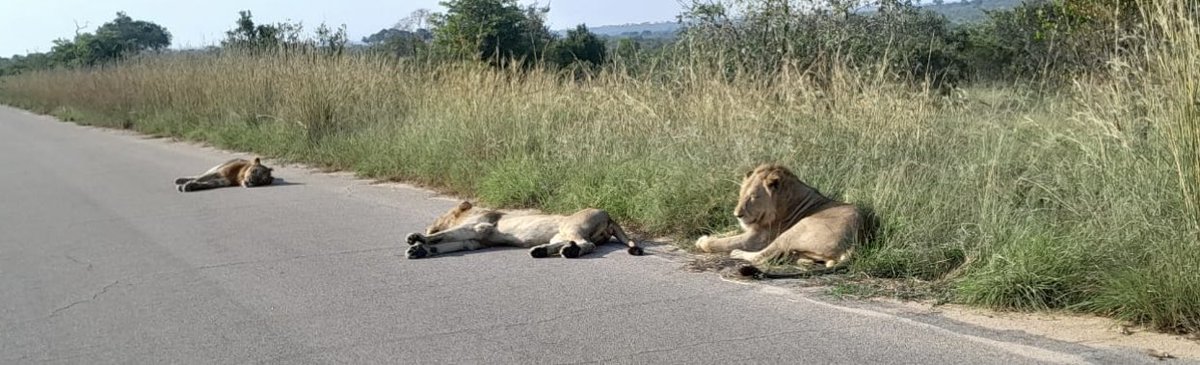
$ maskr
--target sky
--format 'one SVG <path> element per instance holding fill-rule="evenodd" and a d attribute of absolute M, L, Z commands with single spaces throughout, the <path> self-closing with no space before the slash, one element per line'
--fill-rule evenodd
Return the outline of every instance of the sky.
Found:
<path fill-rule="evenodd" d="M 232 28 L 240 10 L 252 10 L 256 22 L 302 21 L 308 31 L 322 22 L 332 25 L 346 24 L 350 38 L 356 41 L 365 36 L 391 26 L 414 10 L 423 8 L 438 12 L 443 10 L 436 0 L 340 0 L 215 0 L 193 1 L 133 0 L 0 0 L 0 56 L 50 51 L 54 38 L 73 38 L 77 25 L 87 27 L 82 31 L 90 32 L 100 25 L 113 19 L 118 11 L 125 11 L 131 18 L 154 22 L 167 28 L 173 37 L 172 48 L 193 48 L 219 43 L 227 29 Z M 594 26 L 674 20 L 681 8 L 679 0 L 550 0 L 549 27 L 554 30 L 570 28 L 582 23 Z M 548 1 L 542 0 L 538 4 L 545 5 Z M 522 0 L 522 4 L 532 3 Z"/>

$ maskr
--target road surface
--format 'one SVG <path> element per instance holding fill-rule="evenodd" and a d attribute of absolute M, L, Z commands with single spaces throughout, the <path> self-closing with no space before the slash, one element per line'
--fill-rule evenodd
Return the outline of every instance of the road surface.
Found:
<path fill-rule="evenodd" d="M 53 363 L 102 364 L 165 363 L 452 363 L 571 364 L 580 363 L 729 364 L 733 363 L 892 364 L 1150 363 L 1152 359 L 1133 350 L 1099 349 L 1017 333 L 993 331 L 943 319 L 890 315 L 863 304 L 848 303 L 761 285 L 728 282 L 711 273 L 690 273 L 662 252 L 635 258 L 614 244 L 585 259 L 531 259 L 523 249 L 492 249 L 421 260 L 405 260 L 403 238 L 452 206 L 455 202 L 418 189 L 376 185 L 341 174 L 322 174 L 299 168 L 276 168 L 283 184 L 255 189 L 229 188 L 184 194 L 174 190 L 173 178 L 195 174 L 239 154 L 66 123 L 0 106 L 0 364 Z"/>

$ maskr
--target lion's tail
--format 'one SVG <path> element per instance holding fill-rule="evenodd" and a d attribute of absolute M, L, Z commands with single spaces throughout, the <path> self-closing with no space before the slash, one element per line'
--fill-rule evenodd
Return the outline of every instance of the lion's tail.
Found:
<path fill-rule="evenodd" d="M 622 228 L 614 221 L 610 220 L 609 225 L 610 234 L 620 242 L 628 246 L 628 253 L 632 255 L 639 256 L 644 254 L 643 249 L 639 246 L 637 242 L 629 238 Z"/>
<path fill-rule="evenodd" d="M 837 272 L 846 269 L 854 250 L 852 247 L 839 256 L 838 262 L 833 267 L 827 267 L 811 270 L 781 273 L 782 272 L 772 272 L 761 269 L 753 265 L 745 265 L 738 267 L 738 274 L 744 277 L 750 277 L 758 279 L 772 279 L 803 278 L 817 276 Z"/>
<path fill-rule="evenodd" d="M 847 266 L 839 264 L 833 267 L 822 268 L 811 270 L 791 272 L 786 273 L 765 271 L 753 265 L 745 265 L 738 267 L 738 274 L 744 277 L 759 279 L 776 279 L 799 278 L 804 278 L 817 276 L 832 273 L 843 269 Z"/>

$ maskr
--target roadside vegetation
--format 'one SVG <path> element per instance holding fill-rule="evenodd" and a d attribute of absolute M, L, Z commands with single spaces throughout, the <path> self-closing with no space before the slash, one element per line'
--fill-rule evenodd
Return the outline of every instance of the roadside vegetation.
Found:
<path fill-rule="evenodd" d="M 295 24 L 255 25 L 250 12 L 242 13 L 222 47 L 188 52 L 132 51 L 106 61 L 27 68 L 0 79 L 0 102 L 78 122 L 176 137 L 393 180 L 415 182 L 504 207 L 534 207 L 557 213 L 598 206 L 645 233 L 674 235 L 687 247 L 696 236 L 736 228 L 731 214 L 741 173 L 761 162 L 781 162 L 829 195 L 873 210 L 882 220 L 877 239 L 861 251 L 850 270 L 859 276 L 927 282 L 949 301 L 1013 310 L 1063 309 L 1110 316 L 1170 331 L 1200 332 L 1200 34 L 1197 1 L 1065 1 L 1028 3 L 961 26 L 907 2 L 883 1 L 866 13 L 846 2 L 728 0 L 698 3 L 680 14 L 683 29 L 674 39 L 649 45 L 595 36 L 583 26 L 558 36 L 541 22 L 547 9 L 521 6 L 510 0 L 451 0 L 444 14 L 419 13 L 361 46 L 347 46 L 344 28 L 320 27 L 311 35 Z"/>

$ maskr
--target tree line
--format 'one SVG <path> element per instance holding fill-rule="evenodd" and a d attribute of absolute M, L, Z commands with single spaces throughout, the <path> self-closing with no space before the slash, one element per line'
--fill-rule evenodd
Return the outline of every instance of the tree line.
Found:
<path fill-rule="evenodd" d="M 81 33 L 77 30 L 74 39 L 60 39 L 53 41 L 52 51 L 45 53 L 33 53 L 23 56 L 15 56 L 11 58 L 0 58 L 0 75 L 13 74 L 32 69 L 46 68 L 58 66 L 93 66 L 128 55 L 149 51 L 157 52 L 167 48 L 171 44 L 172 35 L 163 27 L 151 22 L 133 19 L 123 12 L 118 12 L 113 20 L 100 26 L 92 33 Z"/>
<path fill-rule="evenodd" d="M 317 50 L 337 57 L 347 52 L 383 53 L 399 58 L 450 59 L 474 59 L 500 67 L 579 67 L 590 69 L 619 65 L 636 71 L 638 64 L 670 58 L 712 63 L 734 75 L 779 73 L 788 68 L 818 72 L 834 65 L 885 66 L 898 76 L 939 85 L 951 85 L 967 81 L 1027 79 L 1064 79 L 1076 72 L 1098 69 L 1115 56 L 1138 51 L 1140 38 L 1128 36 L 1141 23 L 1136 0 L 1031 0 L 1009 10 L 989 11 L 984 21 L 959 25 L 909 0 L 693 0 L 677 18 L 683 29 L 673 38 L 599 37 L 582 24 L 560 35 L 550 31 L 545 20 L 550 8 L 519 4 L 517 0 L 443 0 L 444 12 L 416 11 L 392 26 L 361 39 L 362 45 L 349 45 L 345 25 L 333 29 L 321 23 L 310 35 L 300 23 L 256 24 L 250 11 L 241 12 L 219 47 L 210 47 L 207 51 L 239 50 L 257 52 L 291 49 Z M 57 39 L 51 51 L 0 59 L 0 75 L 53 67 L 90 67 L 148 52 L 162 52 L 170 45 L 171 35 L 164 27 L 120 13 L 91 33 L 77 33 L 73 39 Z"/>

